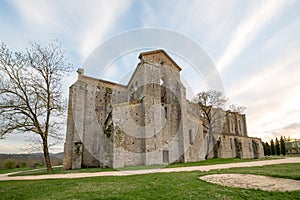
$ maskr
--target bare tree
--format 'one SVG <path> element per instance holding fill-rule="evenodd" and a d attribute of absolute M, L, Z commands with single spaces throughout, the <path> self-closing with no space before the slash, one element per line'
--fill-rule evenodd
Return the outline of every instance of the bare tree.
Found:
<path fill-rule="evenodd" d="M 0 136 L 2 137 L 7 134 L 12 133 L 33 133 L 39 135 L 42 142 L 43 150 L 47 171 L 53 171 L 49 151 L 49 137 L 58 138 L 63 124 L 62 119 L 64 116 L 66 106 L 66 102 L 62 96 L 62 89 L 61 80 L 66 72 L 71 72 L 71 66 L 67 63 L 63 52 L 60 45 L 57 41 L 54 41 L 44 46 L 36 42 L 32 42 L 31 47 L 24 53 L 10 51 L 4 44 L 1 45 L 0 54 L 0 124 Z"/>
<path fill-rule="evenodd" d="M 231 104 L 230 106 L 229 104 L 229 109 L 234 112 L 240 113 L 244 113 L 244 111 L 246 108 L 247 107 L 236 105 L 238 104 Z"/>
<path fill-rule="evenodd" d="M 202 114 L 201 118 L 203 122 L 204 132 L 206 132 L 206 153 L 205 157 L 207 158 L 209 154 L 213 148 L 223 130 L 223 126 L 225 121 L 226 116 L 230 113 L 225 110 L 228 106 L 234 112 L 239 112 L 239 113 L 243 112 L 245 108 L 234 104 L 230 104 L 228 99 L 220 92 L 213 90 L 209 90 L 211 91 L 206 91 L 202 92 L 197 95 L 197 101 Z"/>
<path fill-rule="evenodd" d="M 203 122 L 204 132 L 206 132 L 207 133 L 206 138 L 206 153 L 205 158 L 207 158 L 209 153 L 213 148 L 217 140 L 216 138 L 221 134 L 223 126 L 224 121 L 226 116 L 226 112 L 224 110 L 225 107 L 228 102 L 228 99 L 223 96 L 221 92 L 218 92 L 214 90 L 209 90 L 211 91 L 206 91 L 202 92 L 197 95 L 197 100 L 199 104 L 199 107 L 202 113 L 202 114 L 201 118 Z"/>

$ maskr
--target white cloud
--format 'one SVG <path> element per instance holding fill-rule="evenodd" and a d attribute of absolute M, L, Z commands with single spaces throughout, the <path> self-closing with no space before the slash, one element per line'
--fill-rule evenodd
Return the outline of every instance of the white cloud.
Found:
<path fill-rule="evenodd" d="M 24 143 L 24 135 L 20 134 L 10 134 L 5 136 L 4 139 L 0 139 L 0 153 L 22 153 L 21 148 Z"/>
<path fill-rule="evenodd" d="M 300 96 L 299 92 L 300 90 L 299 77 L 300 69 L 294 66 L 299 66 L 300 60 L 292 56 L 292 55 L 296 56 L 296 52 L 274 63 L 267 63 L 261 68 L 265 69 L 260 73 L 246 79 L 228 92 L 233 95 L 234 99 L 238 99 L 243 102 L 242 104 L 248 107 L 247 111 L 248 127 L 249 133 L 261 137 L 262 132 L 279 128 L 288 123 L 295 122 L 300 118 L 300 107 L 298 103 Z"/>
<path fill-rule="evenodd" d="M 141 52 L 141 50 L 133 50 L 135 51 L 130 51 L 118 57 L 109 64 L 100 76 L 99 78 L 101 79 L 110 80 L 114 82 L 119 83 L 126 85 L 128 82 L 135 69 L 140 61 L 138 57 Z"/>
<path fill-rule="evenodd" d="M 62 1 L 42 1 L 24 0 L 22 1 L 13 1 L 14 5 L 22 19 L 23 19 L 29 35 L 31 36 L 30 38 L 38 39 L 42 38 L 43 40 L 55 37 L 61 38 L 62 37 L 73 49 L 82 59 L 86 58 L 92 50 L 98 46 L 101 41 L 103 41 L 109 31 L 112 30 L 117 23 L 119 18 L 124 14 L 131 5 L 131 1 L 122 1 L 112 0 L 108 2 L 103 0 L 99 1 L 95 0 L 91 1 L 85 1 L 81 0 L 73 1 L 68 0 Z"/>
<path fill-rule="evenodd" d="M 270 137 L 270 134 L 272 134 L 273 130 L 281 129 L 283 127 L 287 124 L 299 122 L 300 116 L 300 107 L 297 102 L 298 102 L 300 98 L 300 93 L 299 95 L 300 88 L 299 84 L 292 86 L 288 89 L 277 90 L 279 91 L 274 90 L 266 95 L 262 95 L 253 93 L 248 95 L 249 100 L 247 104 L 248 110 L 246 111 L 250 114 L 247 115 L 248 127 L 249 134 L 254 136 L 266 138 Z M 295 133 L 293 133 L 285 132 L 285 135 L 291 135 Z"/>
<path fill-rule="evenodd" d="M 293 1 L 252 1 L 248 2 L 228 1 L 224 2 L 214 1 L 194 1 L 188 3 L 184 1 L 172 4 L 170 2 L 160 3 L 159 7 L 155 6 L 150 2 L 144 1 L 144 16 L 141 21 L 145 27 L 149 27 L 153 26 L 174 29 L 193 38 L 203 46 L 212 58 L 218 58 L 218 67 L 222 70 L 229 66 L 250 45 L 259 37 L 264 35 L 266 31 L 271 31 L 268 25 L 275 23 L 284 11 L 289 8 Z M 268 49 L 264 53 L 270 58 L 258 60 L 255 67 L 253 61 L 245 59 L 244 62 L 251 63 L 247 67 L 260 69 L 255 71 L 255 74 L 247 74 L 242 72 L 242 68 L 236 68 L 239 72 L 239 76 L 235 78 L 232 72 L 229 77 L 223 77 L 235 83 L 235 87 L 229 88 L 228 93 L 234 103 L 240 103 L 248 107 L 248 129 L 251 136 L 263 137 L 261 135 L 266 128 L 266 124 L 272 128 L 276 125 L 281 124 L 287 124 L 278 118 L 281 114 L 287 118 L 286 112 L 291 109 L 284 106 L 290 103 L 291 107 L 295 105 L 291 99 L 296 99 L 299 97 L 293 92 L 288 92 L 286 89 L 299 82 L 296 76 L 300 72 L 296 69 L 292 72 L 286 70 L 298 60 L 298 47 L 296 48 L 294 44 L 297 39 L 287 39 L 287 35 L 283 36 L 299 26 L 295 21 L 294 28 L 288 27 L 283 34 L 277 34 L 273 37 L 273 41 L 269 41 Z M 195 90 L 200 88 L 187 67 L 183 73 L 188 75 L 191 84 Z M 280 42 L 281 51 L 270 54 L 270 49 L 277 49 Z M 165 11 L 171 10 L 172 16 L 170 18 L 170 12 Z M 287 99 L 292 102 L 287 103 Z M 271 127 L 272 122 L 274 122 L 273 127 Z M 285 26 L 290 25 L 286 22 Z"/>
<path fill-rule="evenodd" d="M 276 137 L 279 139 L 282 136 L 286 137 L 290 137 L 292 139 L 299 139 L 300 137 L 300 123 L 298 122 L 296 123 L 286 123 L 288 124 L 280 127 L 281 128 L 275 129 L 271 129 L 266 131 L 265 134 L 264 141 L 268 142 Z"/>
<path fill-rule="evenodd" d="M 14 20 L 1 20 L 0 25 L 5 31 L 0 31 L 0 36 L 4 42 L 18 50 L 27 46 L 28 39 L 44 41 L 57 37 L 72 58 L 71 62 L 77 62 L 75 67 L 81 63 L 97 45 L 113 34 L 115 29 L 124 30 L 131 25 L 118 23 L 125 17 L 134 18 L 139 23 L 132 25 L 137 28 L 148 27 L 160 27 L 175 30 L 190 37 L 197 42 L 207 51 L 209 56 L 218 62 L 218 68 L 223 70 L 232 65 L 232 71 L 225 71 L 223 80 L 230 80 L 225 83 L 226 92 L 233 102 L 246 106 L 249 136 L 272 137 L 272 130 L 281 130 L 286 124 L 295 123 L 300 118 L 299 95 L 299 54 L 300 50 L 299 41 L 299 17 L 294 12 L 293 5 L 294 1 L 284 0 L 262 1 L 238 1 L 232 0 L 226 1 L 220 0 L 212 1 L 208 0 L 200 1 L 142 1 L 139 13 L 132 10 L 127 12 L 129 8 L 136 9 L 137 7 L 131 5 L 132 1 L 116 1 L 92 0 L 87 2 L 82 0 L 73 1 L 69 0 L 59 1 L 16 0 L 11 3 L 16 11 Z M 138 52 L 134 52 L 121 58 L 119 62 L 113 63 L 106 75 L 112 80 L 125 82 L 131 75 L 138 61 L 137 56 Z M 199 83 L 199 78 L 190 66 L 183 66 L 182 74 L 195 93 L 205 88 L 205 84 Z M 251 52 L 251 56 L 258 60 L 252 61 L 241 53 L 248 53 L 248 47 L 252 48 L 257 40 L 261 41 L 261 35 L 267 40 L 258 45 L 259 52 Z M 77 79 L 74 74 L 64 80 L 64 90 L 67 95 L 67 87 Z M 236 66 L 235 60 L 243 60 L 243 67 Z M 266 55 L 266 59 L 261 57 L 255 54 Z M 142 15 L 131 16 L 138 13 Z M 134 63 L 132 67 L 129 63 Z M 1 17 L 5 15 L 0 13 Z"/>
<path fill-rule="evenodd" d="M 221 57 L 217 62 L 217 66 L 220 71 L 223 70 L 231 64 L 235 59 L 258 35 L 262 29 L 266 26 L 269 21 L 273 20 L 276 16 L 280 15 L 283 10 L 288 6 L 291 1 L 278 0 L 276 1 L 264 1 L 260 3 L 262 4 L 252 6 L 252 8 L 247 12 L 249 13 L 241 22 L 237 28 L 235 28 L 234 34 L 232 34 L 229 44 Z M 255 1 L 251 1 L 252 4 Z"/>
<path fill-rule="evenodd" d="M 1 142 L 0 140 L 0 145 L 1 145 L 0 149 L 0 153 L 6 154 L 13 153 L 21 153 L 21 150 L 16 149 L 20 146 L 16 145 L 16 143 L 10 143 L 6 141 L 4 142 L 5 141 Z"/>
<path fill-rule="evenodd" d="M 232 30 L 232 24 L 234 20 L 234 14 L 237 9 L 238 11 L 239 3 L 236 1 L 229 1 L 215 0 L 217 1 L 203 0 L 201 1 L 196 0 L 192 1 L 170 1 L 159 1 L 159 6 L 155 6 L 152 1 L 143 1 L 143 11 L 144 15 L 141 20 L 144 27 L 161 27 L 171 29 L 190 36 L 211 52 L 223 45 L 224 39 Z"/>
<path fill-rule="evenodd" d="M 299 32 L 299 19 L 295 18 L 291 21 L 284 24 L 284 26 L 277 31 L 263 43 L 259 47 L 260 51 L 255 53 L 267 56 L 258 56 L 259 60 L 255 62 L 248 62 L 243 67 L 249 68 L 253 66 L 252 74 L 239 73 L 241 76 L 235 78 L 234 81 L 230 81 L 232 86 L 226 91 L 232 99 L 238 100 L 248 107 L 247 111 L 248 127 L 249 134 L 259 137 L 268 138 L 272 137 L 272 130 L 280 129 L 287 124 L 292 123 L 296 123 L 300 116 L 300 106 L 298 106 L 300 86 L 299 77 L 300 71 L 299 67 L 300 61 L 299 55 L 300 45 L 298 38 Z"/>
<path fill-rule="evenodd" d="M 44 42 L 56 38 L 63 43 L 68 57 L 74 58 L 68 61 L 82 63 L 92 50 L 97 47 L 114 27 L 118 24 L 118 20 L 126 11 L 131 6 L 131 1 L 119 1 L 115 0 L 107 1 L 101 0 L 85 1 L 81 0 L 73 1 L 69 0 L 61 1 L 53 1 L 23 0 L 21 1 L 12 1 L 10 4 L 15 12 L 13 14 L 15 24 L 11 25 L 12 21 L 1 21 L 0 24 L 6 31 L 1 31 L 0 35 L 4 43 L 16 49 L 16 51 L 23 50 L 28 44 L 28 39 L 37 40 Z M 28 143 L 21 137 L 9 136 L 2 141 L 0 152 L 19 152 L 22 145 Z M 76 79 L 76 74 L 74 73 L 63 80 L 63 91 L 66 98 L 68 95 L 68 88 Z"/>
<path fill-rule="evenodd" d="M 286 55 L 281 55 L 276 58 L 270 58 L 274 60 L 267 60 L 262 62 L 258 68 L 262 70 L 255 72 L 255 74 L 248 74 L 246 80 L 244 76 L 236 81 L 240 83 L 232 86 L 229 90 L 230 96 L 233 97 L 245 95 L 251 90 L 255 92 L 260 91 L 267 93 L 271 91 L 277 90 L 282 87 L 283 88 L 289 86 L 298 81 L 298 77 L 294 77 L 295 73 L 300 71 L 300 69 L 295 69 L 291 72 L 288 67 L 292 66 L 295 62 L 300 62 L 298 56 L 298 51 L 293 51 L 294 49 L 286 52 Z M 277 81 L 274 80 L 276 77 Z M 300 50 L 300 45 L 298 49 Z M 291 82 L 294 80 L 296 82 Z"/>
<path fill-rule="evenodd" d="M 62 83 L 62 92 L 64 96 L 64 98 L 68 98 L 69 87 L 77 80 L 77 73 L 74 71 L 72 72 L 66 76 L 64 78 L 63 76 Z"/>

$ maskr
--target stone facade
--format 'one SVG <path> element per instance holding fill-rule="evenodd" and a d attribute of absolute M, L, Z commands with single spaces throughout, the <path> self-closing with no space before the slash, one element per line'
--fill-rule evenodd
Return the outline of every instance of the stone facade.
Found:
<path fill-rule="evenodd" d="M 139 57 L 140 61 L 127 85 L 123 85 L 99 79 L 92 78 L 84 75 L 84 69 L 78 69 L 78 79 L 69 89 L 69 96 L 67 130 L 64 152 L 64 169 L 74 169 L 84 167 L 108 167 L 119 168 L 127 166 L 164 164 L 176 162 L 188 162 L 204 160 L 206 155 L 205 150 L 207 146 L 207 134 L 203 128 L 201 117 L 201 112 L 197 104 L 186 100 L 186 90 L 180 80 L 180 73 L 181 69 L 165 51 L 161 50 L 141 53 Z M 209 152 L 209 157 L 217 157 L 228 158 L 232 157 L 249 158 L 263 158 L 262 144 L 260 139 L 248 137 L 247 132 L 245 116 L 231 112 L 225 119 L 224 126 Z"/>

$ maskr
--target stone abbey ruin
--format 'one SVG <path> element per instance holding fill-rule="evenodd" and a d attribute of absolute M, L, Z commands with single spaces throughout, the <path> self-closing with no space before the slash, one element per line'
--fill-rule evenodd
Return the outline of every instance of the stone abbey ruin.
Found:
<path fill-rule="evenodd" d="M 85 76 L 83 68 L 78 70 L 78 79 L 69 89 L 68 115 L 66 141 L 64 148 L 64 158 L 63 165 L 64 169 L 73 169 L 85 167 L 104 167 L 121 168 L 127 166 L 166 164 L 176 162 L 190 162 L 203 160 L 207 158 L 231 158 L 235 157 L 242 158 L 263 158 L 263 148 L 261 139 L 248 137 L 245 115 L 230 111 L 218 110 L 219 114 L 226 113 L 226 117 L 218 121 L 219 127 L 214 132 L 212 137 L 202 124 L 207 122 L 202 118 L 201 110 L 198 103 L 189 102 L 186 98 L 186 90 L 180 79 L 180 73 L 181 69 L 164 50 L 156 50 L 139 54 L 140 61 L 127 85 L 120 84 Z"/>

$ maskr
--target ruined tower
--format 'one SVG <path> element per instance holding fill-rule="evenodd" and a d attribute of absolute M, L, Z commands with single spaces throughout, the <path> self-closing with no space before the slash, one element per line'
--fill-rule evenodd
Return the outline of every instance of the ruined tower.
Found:
<path fill-rule="evenodd" d="M 205 133 L 203 129 L 200 110 L 197 104 L 190 102 L 186 99 L 186 90 L 180 79 L 181 68 L 175 62 L 164 50 L 156 50 L 139 54 L 140 61 L 127 85 L 120 84 L 85 76 L 83 68 L 78 70 L 78 80 L 69 88 L 68 121 L 63 164 L 65 169 L 72 169 L 84 167 L 107 167 L 120 168 L 126 166 L 165 164 L 176 162 L 186 162 L 197 161 L 205 159 Z M 261 140 L 247 137 L 246 121 L 237 121 L 243 129 L 237 129 L 238 134 L 232 134 L 226 125 L 221 133 L 226 140 L 220 138 L 219 145 L 216 155 L 220 157 L 236 157 L 236 151 L 226 148 L 234 138 L 239 139 L 238 145 L 244 141 L 256 141 L 257 157 L 263 157 Z M 249 153 L 240 153 L 241 157 L 255 157 L 252 149 L 248 148 Z"/>

